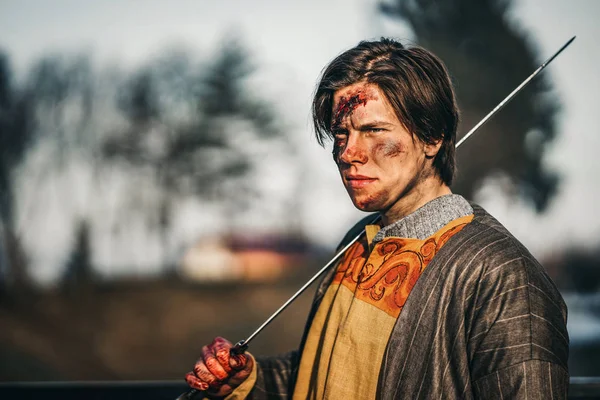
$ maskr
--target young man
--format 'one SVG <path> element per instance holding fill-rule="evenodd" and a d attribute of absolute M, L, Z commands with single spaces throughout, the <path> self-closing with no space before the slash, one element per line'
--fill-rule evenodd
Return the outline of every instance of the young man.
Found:
<path fill-rule="evenodd" d="M 440 59 L 420 47 L 407 48 L 392 40 L 363 42 L 334 59 L 323 73 L 313 101 L 313 118 L 318 140 L 334 139 L 333 156 L 348 194 L 357 208 L 382 216 L 376 225 L 357 224 L 347 235 L 348 239 L 365 232 L 320 283 L 299 350 L 277 358 L 254 359 L 248 354 L 230 356 L 231 343 L 221 338 L 204 347 L 202 356 L 186 379 L 190 386 L 208 391 L 211 397 L 250 398 L 338 399 L 527 398 L 565 398 L 568 389 L 566 307 L 557 289 L 532 255 L 501 225 L 482 209 L 451 191 L 458 112 L 450 79 Z"/>

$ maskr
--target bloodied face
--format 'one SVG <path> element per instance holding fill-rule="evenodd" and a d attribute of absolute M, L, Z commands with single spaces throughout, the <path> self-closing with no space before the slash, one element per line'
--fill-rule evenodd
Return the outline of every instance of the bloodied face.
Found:
<path fill-rule="evenodd" d="M 378 211 L 383 213 L 384 223 L 391 223 L 416 209 L 436 197 L 451 192 L 435 173 L 432 165 L 433 159 L 439 149 L 439 144 L 427 145 L 410 133 L 397 117 L 387 99 L 379 87 L 373 84 L 358 83 L 336 91 L 334 95 L 331 129 L 334 135 L 334 144 L 333 155 L 339 169 L 343 183 L 355 206 L 364 211 Z"/>

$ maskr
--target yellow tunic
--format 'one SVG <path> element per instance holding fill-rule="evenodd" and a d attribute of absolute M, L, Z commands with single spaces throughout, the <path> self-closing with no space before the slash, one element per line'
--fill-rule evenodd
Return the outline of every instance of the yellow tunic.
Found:
<path fill-rule="evenodd" d="M 441 247 L 456 233 L 472 220 L 473 216 L 469 215 L 452 221 L 428 238 L 423 240 L 408 238 L 388 237 L 370 247 L 372 237 L 377 229 L 367 228 L 367 235 L 353 245 L 338 264 L 336 274 L 323 299 L 311 326 L 302 355 L 293 399 L 374 399 L 381 362 L 392 330 L 410 292 L 423 270 Z"/>

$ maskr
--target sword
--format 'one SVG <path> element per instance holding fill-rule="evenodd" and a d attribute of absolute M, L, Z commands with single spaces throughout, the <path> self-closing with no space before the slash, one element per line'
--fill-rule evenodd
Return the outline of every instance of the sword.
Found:
<path fill-rule="evenodd" d="M 247 349 L 250 342 L 285 309 L 298 297 L 333 264 L 356 242 L 363 236 L 364 232 L 363 230 L 346 245 L 323 267 L 312 277 L 294 294 L 261 325 L 249 336 L 245 339 L 239 341 L 231 348 L 230 352 L 235 355 L 243 353 Z M 507 104 L 536 76 L 575 40 L 576 36 L 573 36 L 557 51 L 545 61 L 530 75 L 468 132 L 459 140 L 455 146 L 456 149 L 462 144 L 480 128 L 494 115 L 502 109 Z M 192 389 L 176 399 L 183 400 L 190 399 L 199 391 Z M 376 215 L 368 224 L 372 224 L 376 222 L 380 219 L 380 215 Z"/>
<path fill-rule="evenodd" d="M 528 77 L 518 86 L 490 112 L 466 134 L 456 143 L 456 149 L 482 126 L 494 115 L 513 99 L 515 95 L 546 67 L 551 62 L 567 47 L 575 40 L 576 36 L 574 36 L 566 42 L 563 46 L 544 62 Z"/>

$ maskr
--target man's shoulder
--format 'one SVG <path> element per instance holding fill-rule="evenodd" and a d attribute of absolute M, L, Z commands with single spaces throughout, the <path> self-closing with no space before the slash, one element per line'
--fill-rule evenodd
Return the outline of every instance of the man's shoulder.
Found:
<path fill-rule="evenodd" d="M 486 249 L 496 243 L 503 242 L 501 247 L 507 249 L 509 248 L 533 259 L 533 257 L 522 243 L 502 224 L 482 207 L 476 203 L 470 201 L 474 216 L 472 220 L 465 229 L 461 230 L 462 235 L 457 235 L 457 239 L 469 242 L 470 245 L 480 248 L 483 253 L 486 253 Z"/>
<path fill-rule="evenodd" d="M 494 217 L 489 213 L 481 206 L 474 202 L 470 201 L 469 203 L 473 209 L 474 216 L 473 221 L 477 223 L 479 229 L 486 229 L 491 231 L 496 232 L 496 235 L 509 237 L 514 238 L 514 236 L 509 232 L 507 228 L 503 225 Z"/>
<path fill-rule="evenodd" d="M 438 258 L 461 269 L 466 268 L 472 272 L 466 275 L 481 276 L 489 276 L 488 272 L 497 269 L 495 277 L 499 274 L 509 277 L 520 276 L 540 276 L 545 275 L 544 269 L 528 249 L 497 220 L 478 204 L 471 202 L 474 215 L 472 221 L 450 239 L 441 249 Z M 497 268 L 503 265 L 508 268 Z"/>
<path fill-rule="evenodd" d="M 508 229 L 482 207 L 476 203 L 470 201 L 474 216 L 471 222 L 448 242 L 443 246 L 451 248 L 456 246 L 470 249 L 469 252 L 474 248 L 479 248 L 479 255 L 486 255 L 495 254 L 496 256 L 509 253 L 512 254 L 518 253 L 533 260 L 534 258 L 520 241 L 511 234 Z M 374 223 L 379 214 L 373 213 L 364 217 L 348 230 L 338 246 L 339 249 L 345 246 L 362 233 L 367 225 Z M 495 243 L 502 243 L 501 246 L 494 246 Z M 499 248 L 505 251 L 498 251 Z"/>
<path fill-rule="evenodd" d="M 510 238 L 518 242 L 510 232 L 497 220 L 482 207 L 474 202 L 469 202 L 473 210 L 474 217 L 470 226 L 462 236 L 470 236 L 480 234 L 482 239 L 493 240 L 500 237 Z M 366 226 L 373 223 L 379 215 L 378 213 L 373 213 L 366 216 L 360 220 L 348 230 L 343 238 L 338 245 L 338 249 L 343 247 L 349 243 L 360 234 L 363 232 Z"/>
<path fill-rule="evenodd" d="M 541 264 L 519 240 L 514 236 L 499 222 L 479 205 L 472 203 L 475 216 L 469 227 L 462 230 L 457 236 L 465 232 L 465 236 L 458 238 L 452 250 L 455 255 L 455 261 L 460 265 L 469 265 L 480 283 L 486 283 L 493 287 L 501 286 L 505 288 L 512 286 L 517 286 L 525 282 L 555 299 L 559 303 L 563 302 L 556 286 Z"/>

